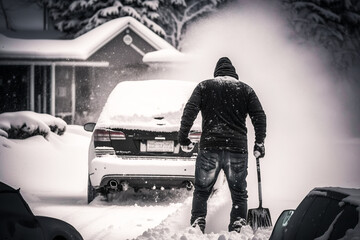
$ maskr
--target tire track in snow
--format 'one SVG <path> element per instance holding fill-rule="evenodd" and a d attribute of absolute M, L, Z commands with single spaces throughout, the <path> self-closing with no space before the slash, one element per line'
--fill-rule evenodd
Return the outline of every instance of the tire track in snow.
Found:
<path fill-rule="evenodd" d="M 103 204 L 96 202 L 84 211 L 87 214 L 94 216 L 94 214 L 88 211 L 99 211 L 96 216 L 91 218 L 91 220 L 86 220 L 78 229 L 86 240 L 115 239 L 130 239 L 134 238 L 150 228 L 153 228 L 175 211 L 182 206 L 182 203 L 160 203 L 144 201 L 145 202 L 131 202 L 139 196 L 133 199 L 131 198 L 127 200 L 121 199 L 125 202 L 112 201 L 112 202 Z"/>
<path fill-rule="evenodd" d="M 145 191 L 144 193 L 135 194 L 130 192 L 123 194 L 120 198 L 110 202 L 105 202 L 100 200 L 98 196 L 91 205 L 71 203 L 65 204 L 61 199 L 56 199 L 56 201 L 39 204 L 34 202 L 36 212 L 45 215 L 54 217 L 65 221 L 71 224 L 78 230 L 85 240 L 110 240 L 133 239 L 140 235 L 149 229 L 153 229 L 175 212 L 189 212 L 191 202 L 188 201 L 191 192 L 181 191 L 160 192 L 159 194 Z M 179 222 L 187 222 L 183 225 L 188 227 L 188 215 L 184 220 Z M 179 210 L 185 208 L 187 210 Z"/>
<path fill-rule="evenodd" d="M 90 210 L 91 206 L 87 207 L 83 208 L 85 209 L 81 209 L 81 212 L 85 212 L 84 216 L 85 215 L 90 215 L 89 212 L 90 211 L 91 211 L 91 219 L 84 219 L 85 221 L 80 225 L 76 225 L 78 226 L 78 230 L 80 230 L 80 231 L 90 227 L 96 223 L 98 221 L 106 217 L 108 212 L 112 211 L 117 207 L 115 206 L 106 206 L 106 208 L 101 209 L 95 208 L 91 210 Z M 95 211 L 95 210 L 99 212 L 94 216 L 93 212 Z"/>

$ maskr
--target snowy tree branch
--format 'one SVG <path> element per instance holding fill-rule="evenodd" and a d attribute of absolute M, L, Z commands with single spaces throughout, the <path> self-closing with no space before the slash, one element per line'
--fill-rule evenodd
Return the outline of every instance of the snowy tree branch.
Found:
<path fill-rule="evenodd" d="M 190 21 L 199 16 L 205 13 L 211 12 L 215 10 L 215 6 L 213 5 L 207 5 L 201 8 L 193 13 L 190 13 L 190 11 L 198 5 L 202 3 L 200 2 L 195 2 L 185 10 L 184 15 L 185 17 L 186 15 L 186 21 Z"/>

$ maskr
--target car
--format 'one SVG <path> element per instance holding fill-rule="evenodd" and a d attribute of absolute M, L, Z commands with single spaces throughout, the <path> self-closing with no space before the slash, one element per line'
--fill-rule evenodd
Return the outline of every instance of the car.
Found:
<path fill-rule="evenodd" d="M 136 190 L 144 188 L 149 189 L 164 189 L 183 188 L 192 189 L 194 181 L 195 161 L 198 151 L 198 146 L 201 135 L 201 116 L 196 119 L 190 132 L 189 137 L 194 144 L 193 148 L 189 150 L 181 147 L 177 139 L 182 113 L 186 103 L 196 85 L 195 82 L 188 81 L 160 79 L 156 80 L 126 81 L 119 83 L 110 94 L 96 123 L 88 123 L 84 125 L 85 130 L 93 132 L 89 150 L 88 202 L 90 203 L 98 193 L 107 197 L 109 193 L 126 190 L 130 187 Z"/>
<path fill-rule="evenodd" d="M 270 240 L 300 240 L 315 239 L 319 240 L 348 239 L 360 239 L 360 224 L 359 220 L 360 212 L 360 189 L 327 187 L 325 188 L 315 188 L 306 196 L 295 210 L 285 210 L 279 217 L 273 229 Z"/>
<path fill-rule="evenodd" d="M 16 190 L 3 182 L 0 182 L 0 239 L 20 239 L 24 240 L 28 239 L 30 240 L 34 239 L 41 240 L 81 240 L 83 239 L 80 233 L 71 225 L 61 220 L 43 216 L 34 216 L 29 206 L 20 193 L 20 189 Z"/>

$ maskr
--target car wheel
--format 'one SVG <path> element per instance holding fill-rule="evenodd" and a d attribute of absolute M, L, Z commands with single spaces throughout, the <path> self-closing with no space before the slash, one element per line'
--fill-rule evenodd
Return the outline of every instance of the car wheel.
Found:
<path fill-rule="evenodd" d="M 91 184 L 90 180 L 90 176 L 88 179 L 87 199 L 88 204 L 92 202 L 96 196 L 96 191 Z"/>

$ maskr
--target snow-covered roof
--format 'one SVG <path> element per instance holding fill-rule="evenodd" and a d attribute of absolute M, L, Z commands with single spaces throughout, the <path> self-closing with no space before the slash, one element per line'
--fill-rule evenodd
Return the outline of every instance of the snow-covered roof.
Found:
<path fill-rule="evenodd" d="M 0 58 L 27 59 L 62 59 L 85 60 L 89 58 L 94 53 L 128 27 L 140 36 L 157 50 L 171 50 L 173 54 L 177 52 L 180 54 L 173 46 L 153 32 L 151 30 L 135 19 L 131 17 L 124 17 L 112 20 L 86 33 L 75 39 L 64 39 L 60 40 L 48 39 L 26 39 L 10 38 L 0 33 Z M 162 56 L 166 59 L 167 56 Z"/>

